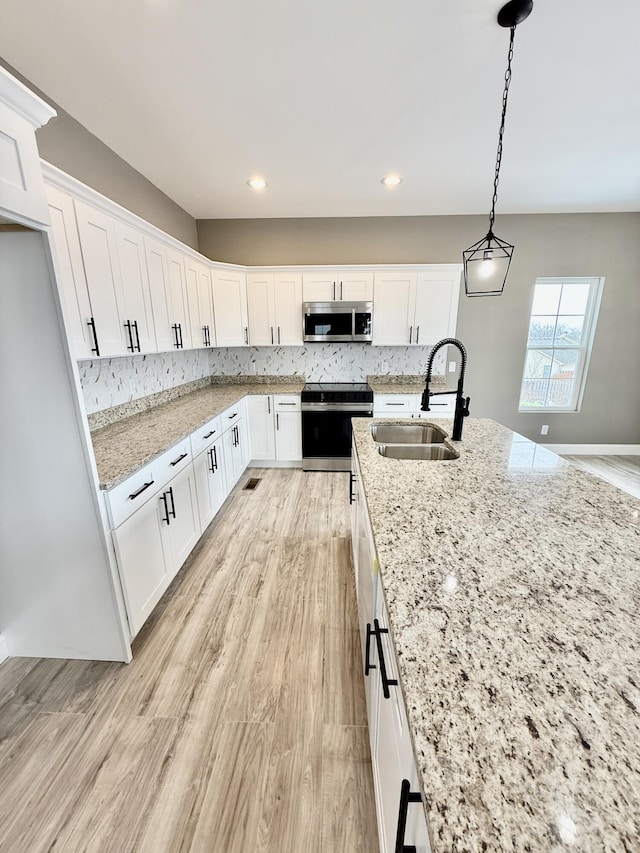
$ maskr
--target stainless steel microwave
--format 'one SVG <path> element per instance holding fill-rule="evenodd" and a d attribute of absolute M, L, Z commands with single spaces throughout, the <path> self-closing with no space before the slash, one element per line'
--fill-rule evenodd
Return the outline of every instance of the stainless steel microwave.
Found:
<path fill-rule="evenodd" d="M 372 332 L 373 302 L 366 302 L 328 301 L 330 302 L 303 302 L 303 340 L 310 342 L 372 342 Z"/>

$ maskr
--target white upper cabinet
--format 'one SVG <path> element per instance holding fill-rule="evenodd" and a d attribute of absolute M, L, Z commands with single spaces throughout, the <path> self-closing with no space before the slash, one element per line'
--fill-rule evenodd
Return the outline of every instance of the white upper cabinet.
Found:
<path fill-rule="evenodd" d="M 373 345 L 394 345 L 429 346 L 446 337 L 454 336 L 456 328 L 460 283 L 461 265 L 455 264 L 431 265 L 416 272 L 383 272 L 375 274 L 373 333 Z"/>
<path fill-rule="evenodd" d="M 171 314 L 169 296 L 169 283 L 167 249 L 166 245 L 145 235 L 144 242 L 156 340 L 157 350 L 161 352 L 176 349 L 176 339 L 170 318 Z"/>
<path fill-rule="evenodd" d="M 216 330 L 216 341 L 218 347 L 233 347 L 244 346 L 248 344 L 248 318 L 246 280 L 246 273 L 227 270 L 213 270 L 213 301 Z"/>
<path fill-rule="evenodd" d="M 89 324 L 93 315 L 85 275 L 77 228 L 73 199 L 65 193 L 47 184 L 46 190 L 49 206 L 56 272 L 56 277 L 60 286 L 66 328 L 71 350 L 74 357 L 80 359 L 92 358 L 94 343 Z"/>
<path fill-rule="evenodd" d="M 156 343 L 143 235 L 139 231 L 124 223 L 118 222 L 116 227 L 118 251 L 123 286 L 124 308 L 124 324 L 128 351 L 147 353 L 156 351 Z"/>
<path fill-rule="evenodd" d="M 369 301 L 373 299 L 374 287 L 374 277 L 373 272 L 350 272 L 331 271 L 319 273 L 303 273 L 303 301 Z"/>
<path fill-rule="evenodd" d="M 408 345 L 413 342 L 413 333 L 417 276 L 415 272 L 385 272 L 375 274 L 373 330 L 373 345 Z"/>
<path fill-rule="evenodd" d="M 96 355 L 105 356 L 125 355 L 128 351 L 128 340 L 125 329 L 124 295 L 118 253 L 116 226 L 116 221 L 108 215 L 85 203 L 76 199 L 74 202 L 86 279 L 93 311 L 94 332 Z"/>
<path fill-rule="evenodd" d="M 210 270 L 193 258 L 185 257 L 185 274 L 187 298 L 190 322 L 190 332 L 191 344 L 192 348 L 207 347 L 215 344 L 215 337 L 213 325 L 211 282 Z"/>
<path fill-rule="evenodd" d="M 55 111 L 6 71 L 0 67 L 0 217 L 26 225 L 45 225 L 49 223 L 48 211 L 43 182 L 41 165 L 35 137 L 35 130 L 47 123 L 50 118 L 56 115 Z"/>
<path fill-rule="evenodd" d="M 247 289 L 249 336 L 249 343 L 253 346 L 286 345 L 302 345 L 302 278 L 300 274 L 273 273 L 257 274 L 247 275 Z"/>
<path fill-rule="evenodd" d="M 416 297 L 415 316 L 416 338 L 412 343 L 431 345 L 446 337 L 454 337 L 456 332 L 462 265 L 451 264 L 432 266 L 418 273 Z"/>
<path fill-rule="evenodd" d="M 168 298 L 169 314 L 169 319 L 174 338 L 174 344 L 177 349 L 191 348 L 191 333 L 189 319 L 185 273 L 184 256 L 173 248 L 167 247 Z"/>

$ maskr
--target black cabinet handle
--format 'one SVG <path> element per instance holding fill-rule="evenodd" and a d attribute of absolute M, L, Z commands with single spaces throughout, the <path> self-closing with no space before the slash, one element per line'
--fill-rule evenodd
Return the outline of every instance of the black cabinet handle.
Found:
<path fill-rule="evenodd" d="M 129 340 L 129 344 L 127 346 L 127 350 L 131 352 L 135 352 L 135 347 L 133 341 L 133 337 L 131 323 L 132 322 L 128 321 L 123 324 L 128 333 Z"/>
<path fill-rule="evenodd" d="M 374 619 L 374 631 L 376 638 L 379 665 L 384 697 L 388 699 L 390 695 L 389 687 L 398 685 L 397 679 L 389 679 L 387 675 L 386 666 L 382 644 L 382 634 L 388 634 L 388 629 L 380 627 L 378 619 Z"/>
<path fill-rule="evenodd" d="M 228 415 L 228 419 L 232 419 L 236 417 L 238 413 L 236 412 L 229 416 Z"/>
<path fill-rule="evenodd" d="M 279 431 L 279 415 L 280 414 L 276 413 L 276 430 Z"/>
<path fill-rule="evenodd" d="M 203 345 L 207 347 L 207 329 L 206 325 L 202 325 L 203 341 Z"/>
<path fill-rule="evenodd" d="M 217 471 L 218 469 L 217 457 L 217 453 L 215 445 L 214 445 L 212 449 L 213 451 L 214 467 L 214 471 Z"/>
<path fill-rule="evenodd" d="M 419 336 L 420 328 L 419 324 L 416 328 L 416 339 L 415 343 L 418 344 L 419 342 Z"/>
<path fill-rule="evenodd" d="M 409 329 L 409 342 L 411 345 L 412 341 L 413 326 L 410 326 Z"/>
<path fill-rule="evenodd" d="M 174 520 L 176 516 L 174 499 L 173 490 L 171 486 L 168 490 L 171 500 L 171 507 L 172 505 L 171 514 Z"/>
<path fill-rule="evenodd" d="M 371 624 L 367 622 L 366 629 L 366 636 L 365 659 L 365 666 L 364 673 L 366 677 L 372 669 L 377 669 L 376 665 L 372 664 L 370 661 L 370 642 L 371 638 L 374 634 L 374 631 L 371 630 Z"/>
<path fill-rule="evenodd" d="M 354 472 L 350 471 L 349 490 L 349 501 L 350 505 L 354 503 L 355 498 L 353 490 L 353 487 L 355 480 Z"/>
<path fill-rule="evenodd" d="M 278 325 L 277 329 L 278 335 L 277 333 L 278 341 L 279 346 L 281 342 L 280 330 L 280 328 Z"/>
<path fill-rule="evenodd" d="M 294 402 L 279 402 L 278 405 L 281 406 L 296 406 L 296 403 Z"/>
<path fill-rule="evenodd" d="M 137 321 L 134 320 L 132 324 L 134 330 L 136 335 L 136 346 L 137 352 L 141 352 L 140 341 Z"/>
<path fill-rule="evenodd" d="M 176 465 L 185 458 L 186 458 L 188 454 L 186 453 L 182 453 L 177 459 L 169 464 L 173 467 Z"/>
<path fill-rule="evenodd" d="M 248 328 L 246 325 L 244 328 L 244 336 L 245 344 L 249 345 L 248 344 Z"/>
<path fill-rule="evenodd" d="M 161 519 L 169 525 L 170 525 L 170 515 L 168 507 L 167 498 L 167 493 L 163 492 L 160 499 L 163 501 L 164 505 L 165 513 L 165 517 Z"/>
<path fill-rule="evenodd" d="M 409 780 L 403 778 L 401 786 L 399 809 L 397 830 L 395 848 L 395 853 L 416 853 L 416 849 L 415 845 L 404 845 L 408 808 L 409 803 L 421 803 L 422 799 L 421 794 L 417 792 L 411 792 Z"/>
<path fill-rule="evenodd" d="M 152 481 L 147 482 L 139 489 L 135 492 L 129 495 L 129 499 L 134 499 L 136 498 L 152 485 L 154 484 L 154 480 L 150 480 Z"/>
<path fill-rule="evenodd" d="M 100 353 L 97 334 L 94 317 L 91 317 L 87 323 L 93 334 L 94 343 L 94 347 L 91 348 L 91 352 L 96 354 L 96 356 L 100 357 Z"/>
<path fill-rule="evenodd" d="M 268 408 L 268 414 L 271 414 L 270 396 L 267 396 Z"/>
<path fill-rule="evenodd" d="M 173 324 L 171 327 L 175 337 L 175 342 L 174 344 L 176 348 L 180 348 L 180 346 L 178 334 L 178 324 Z"/>
<path fill-rule="evenodd" d="M 182 348 L 183 348 L 183 338 L 182 334 L 181 323 L 179 323 L 177 324 L 180 337 L 180 342 L 179 347 Z"/>
<path fill-rule="evenodd" d="M 214 435 L 216 432 L 216 430 L 213 430 L 203 436 L 203 440 L 207 439 Z"/>
<path fill-rule="evenodd" d="M 214 473 L 215 472 L 213 455 L 212 449 L 208 449 L 207 453 L 210 465 L 208 469 L 210 473 Z"/>
<path fill-rule="evenodd" d="M 271 333 L 271 343 L 273 346 L 274 342 L 274 331 L 273 327 L 270 327 Z"/>

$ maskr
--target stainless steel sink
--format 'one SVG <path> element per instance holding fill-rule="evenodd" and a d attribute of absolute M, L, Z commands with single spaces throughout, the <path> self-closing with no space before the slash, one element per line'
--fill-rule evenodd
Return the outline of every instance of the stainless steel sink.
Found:
<path fill-rule="evenodd" d="M 458 452 L 442 444 L 378 444 L 377 449 L 379 454 L 386 458 L 421 460 L 436 460 L 440 461 L 453 460 L 460 458 Z"/>
<path fill-rule="evenodd" d="M 444 441 L 446 433 L 438 427 L 430 424 L 387 424 L 379 423 L 371 426 L 371 433 L 374 441 L 384 444 L 402 444 L 421 445 L 439 443 Z"/>

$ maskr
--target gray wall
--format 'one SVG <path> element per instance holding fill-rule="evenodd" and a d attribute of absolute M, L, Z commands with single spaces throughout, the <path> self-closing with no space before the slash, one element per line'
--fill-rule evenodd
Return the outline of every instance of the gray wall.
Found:
<path fill-rule="evenodd" d="M 506 291 L 502 297 L 469 299 L 461 295 L 457 334 L 470 352 L 466 390 L 472 398 L 472 415 L 491 417 L 533 439 L 557 443 L 640 443 L 640 213 L 616 214 L 532 215 L 498 216 L 496 233 L 516 246 Z M 198 221 L 199 250 L 212 259 L 249 264 L 409 263 L 460 262 L 462 250 L 487 233 L 487 217 L 451 216 L 335 219 L 214 220 Z M 581 412 L 561 414 L 518 414 L 517 410 L 533 287 L 538 276 L 606 276 L 605 285 Z M 540 439 L 541 424 L 549 424 L 548 438 Z"/>
<path fill-rule="evenodd" d="M 57 110 L 58 116 L 36 132 L 36 139 L 41 157 L 69 174 L 190 246 L 197 249 L 197 232 L 195 219 L 80 124 L 49 97 L 0 58 L 0 64 Z"/>

